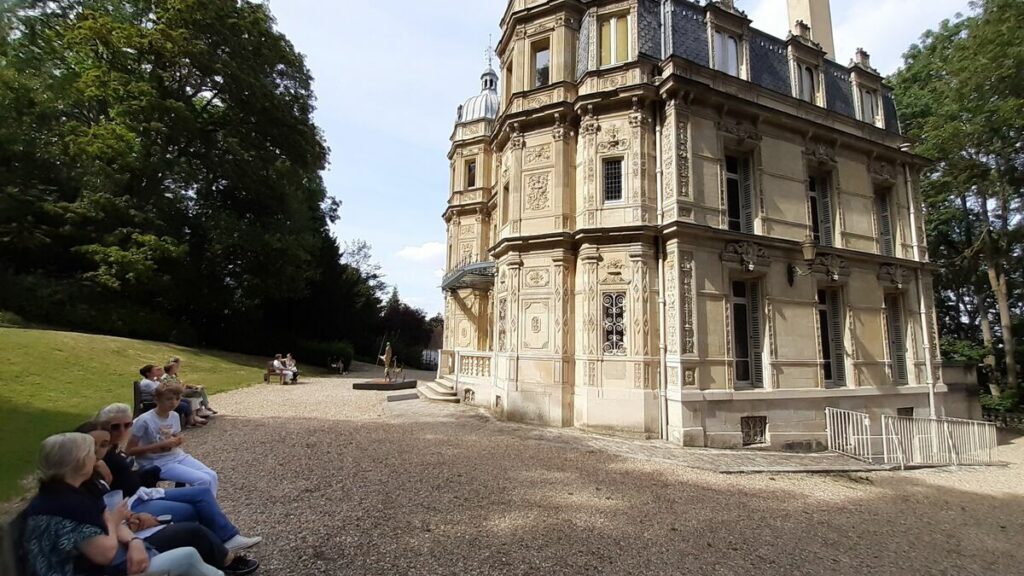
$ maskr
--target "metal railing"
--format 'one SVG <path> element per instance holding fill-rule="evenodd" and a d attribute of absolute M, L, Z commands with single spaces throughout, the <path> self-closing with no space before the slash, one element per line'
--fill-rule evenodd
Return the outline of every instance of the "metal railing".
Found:
<path fill-rule="evenodd" d="M 886 447 L 887 463 L 926 465 L 972 465 L 987 464 L 994 461 L 997 447 L 997 434 L 995 425 L 987 422 L 944 418 L 931 419 L 882 415 L 882 424 L 887 433 L 884 437 Z"/>
<path fill-rule="evenodd" d="M 945 418 L 922 418 L 881 415 L 877 432 L 873 429 L 871 418 L 865 413 L 826 407 L 826 424 L 829 450 L 869 463 L 897 464 L 903 467 L 910 465 L 980 465 L 994 462 L 997 448 L 997 432 L 994 424 L 986 422 Z"/>
<path fill-rule="evenodd" d="M 829 450 L 855 458 L 869 463 L 874 461 L 874 452 L 872 448 L 871 422 L 868 414 L 828 407 L 826 411 L 826 428 Z"/>

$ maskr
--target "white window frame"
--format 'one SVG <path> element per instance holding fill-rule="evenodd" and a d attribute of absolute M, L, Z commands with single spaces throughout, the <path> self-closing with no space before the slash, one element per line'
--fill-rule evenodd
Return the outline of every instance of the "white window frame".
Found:
<path fill-rule="evenodd" d="M 595 20 L 597 24 L 596 42 L 597 46 L 596 55 L 598 68 L 606 68 L 618 66 L 633 59 L 633 48 L 631 44 L 632 16 L 630 12 L 606 15 L 599 14 Z M 610 22 L 611 40 L 610 61 L 606 64 L 601 64 L 601 50 L 602 52 L 600 27 L 602 22 L 606 20 Z M 626 43 L 626 59 L 621 61 L 616 60 L 618 51 L 619 43 L 617 28 L 618 20 L 625 17 L 627 33 L 625 41 Z"/>
<path fill-rule="evenodd" d="M 627 196 L 626 159 L 624 156 L 608 156 L 602 158 L 600 163 L 601 169 L 600 188 L 602 203 L 604 205 L 619 205 L 625 203 Z M 614 200 L 608 200 L 607 195 L 607 191 L 605 186 L 606 180 L 606 175 L 605 164 L 610 161 L 618 161 L 620 164 L 621 194 L 621 198 Z"/>
<path fill-rule="evenodd" d="M 724 27 L 715 27 L 712 29 L 711 42 L 711 68 L 734 77 L 742 79 L 746 79 L 745 52 L 745 40 L 743 34 L 737 32 Z M 728 39 L 734 40 L 736 49 L 735 60 L 727 61 L 721 57 L 721 48 L 728 49 L 729 44 Z M 736 69 L 735 75 L 729 71 L 726 64 L 735 63 Z M 721 45 L 718 44 L 721 37 Z"/>
<path fill-rule="evenodd" d="M 820 83 L 819 75 L 816 66 L 797 60 L 798 72 L 797 78 L 798 80 L 798 98 L 803 101 L 811 104 L 818 105 L 818 98 Z M 805 98 L 805 90 L 807 86 L 805 74 L 809 74 L 811 81 L 811 86 L 810 99 Z"/>
<path fill-rule="evenodd" d="M 858 84 L 857 99 L 858 108 L 857 113 L 861 121 L 879 127 L 883 127 L 884 123 L 880 90 L 872 86 L 867 86 L 862 84 Z M 874 114 L 872 118 L 866 118 L 865 101 L 867 95 L 868 97 Z"/>

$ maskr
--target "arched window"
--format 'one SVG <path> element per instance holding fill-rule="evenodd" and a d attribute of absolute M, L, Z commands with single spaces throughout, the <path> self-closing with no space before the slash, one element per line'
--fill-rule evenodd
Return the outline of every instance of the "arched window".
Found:
<path fill-rule="evenodd" d="M 740 44 L 737 37 L 720 31 L 715 31 L 714 59 L 713 66 L 716 70 L 735 76 L 740 76 Z"/>
<path fill-rule="evenodd" d="M 816 103 L 816 89 L 813 69 L 809 66 L 803 66 L 801 72 L 800 94 L 802 100 L 812 103 Z"/>

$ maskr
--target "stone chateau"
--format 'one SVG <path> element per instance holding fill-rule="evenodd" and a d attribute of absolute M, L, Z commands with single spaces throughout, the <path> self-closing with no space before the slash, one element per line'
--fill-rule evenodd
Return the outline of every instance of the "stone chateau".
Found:
<path fill-rule="evenodd" d="M 792 31 L 784 40 L 761 32 L 733 0 L 511 0 L 503 16 L 496 65 L 482 73 L 482 91 L 459 107 L 450 150 L 451 184 L 444 219 L 447 225 L 446 330 L 438 378 L 426 393 L 483 406 L 510 420 L 668 440 L 688 446 L 731 447 L 763 445 L 786 449 L 821 449 L 825 443 L 825 407 L 926 416 L 942 409 L 947 391 L 940 378 L 931 280 L 918 187 L 923 162 L 901 134 L 890 89 L 862 49 L 845 65 L 834 52 L 829 0 L 788 0 Z"/>

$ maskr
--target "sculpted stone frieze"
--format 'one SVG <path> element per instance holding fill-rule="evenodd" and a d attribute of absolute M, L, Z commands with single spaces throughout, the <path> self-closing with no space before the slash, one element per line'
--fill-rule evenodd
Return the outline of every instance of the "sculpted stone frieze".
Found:
<path fill-rule="evenodd" d="M 530 175 L 527 180 L 527 205 L 531 211 L 540 211 L 548 208 L 550 204 L 550 195 L 549 191 L 550 185 L 550 173 Z"/>

